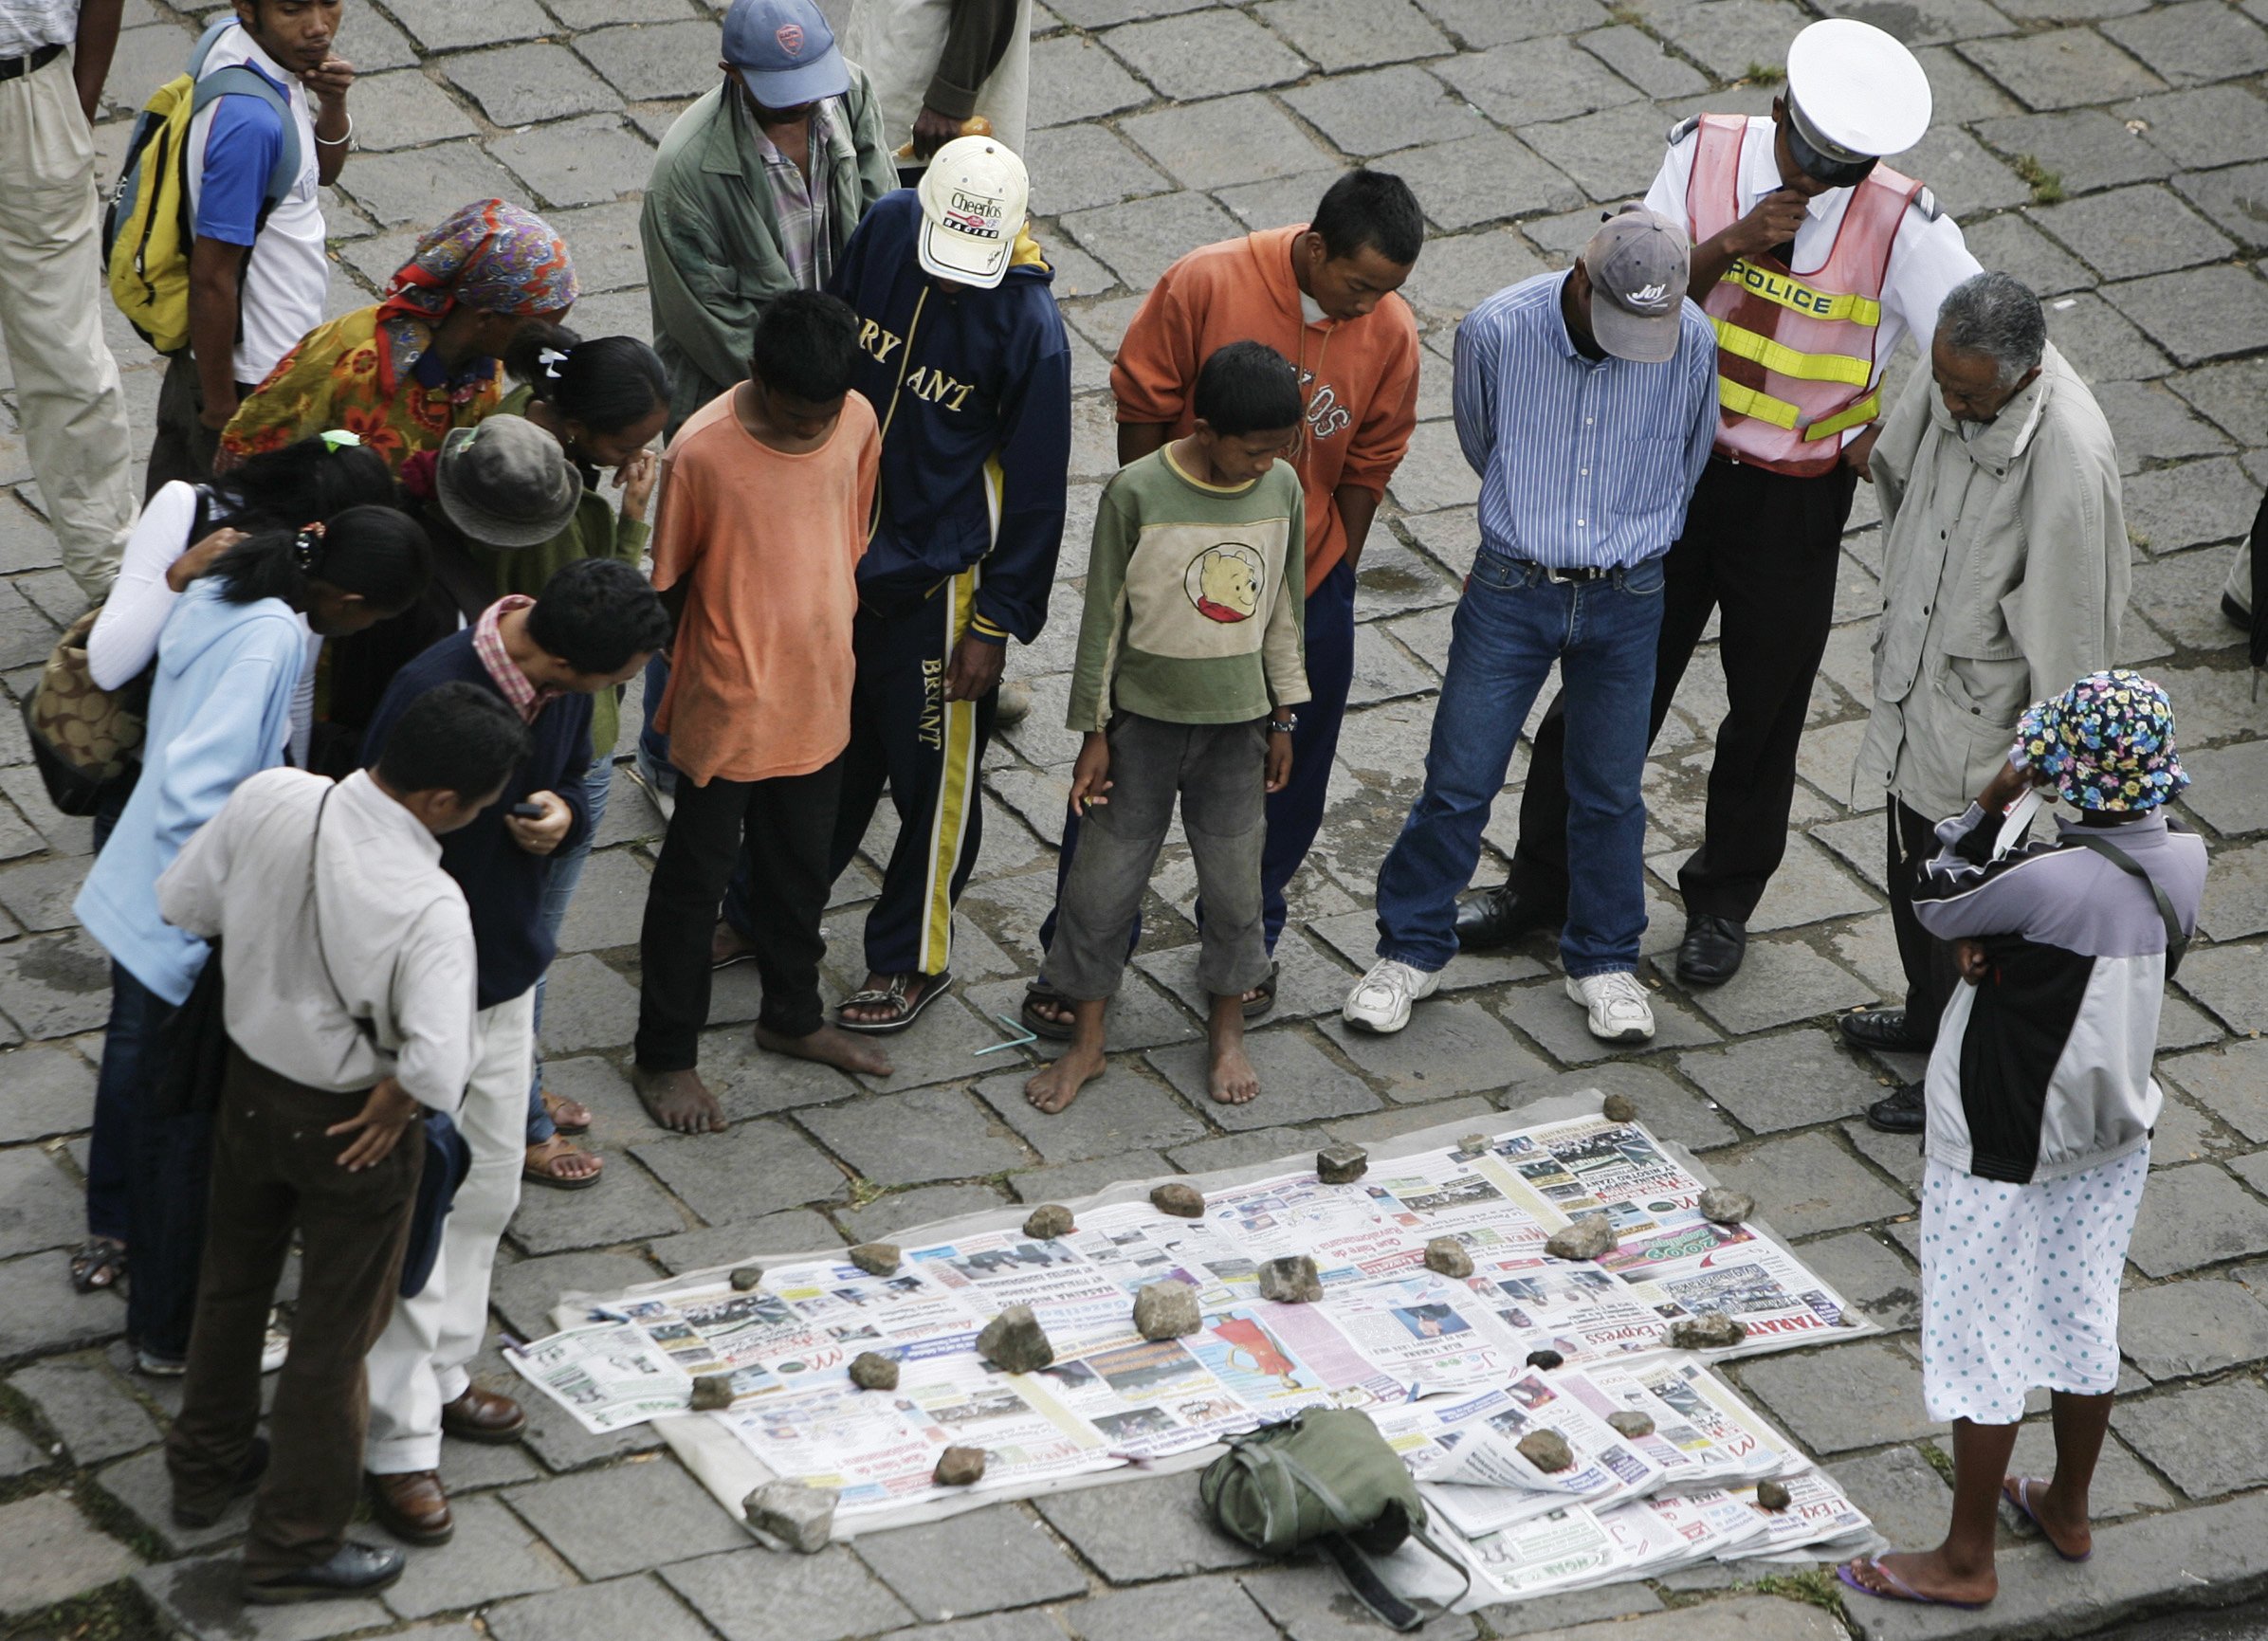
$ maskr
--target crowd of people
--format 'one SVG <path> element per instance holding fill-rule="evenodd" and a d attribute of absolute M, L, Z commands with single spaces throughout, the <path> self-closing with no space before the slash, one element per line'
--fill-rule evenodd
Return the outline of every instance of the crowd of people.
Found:
<path fill-rule="evenodd" d="M 471 201 L 422 237 L 376 302 L 331 318 L 320 191 L 353 160 L 352 68 L 334 49 L 344 0 L 237 0 L 198 45 L 186 146 L 186 345 L 170 357 L 137 515 L 115 365 L 99 334 L 91 121 L 118 26 L 119 0 L 0 0 L 0 292 L 27 445 L 69 571 L 101 608 L 84 646 L 94 689 L 148 692 L 138 765 L 104 788 L 79 917 L 114 960 L 76 1283 L 124 1286 L 137 1367 L 188 1379 L 167 1450 L 178 1518 L 203 1523 L 255 1489 L 245 1593 L 262 1602 L 358 1595 L 399 1577 L 402 1553 L 346 1539 L 358 1496 L 407 1544 L 450 1536 L 440 1440 L 514 1441 L 525 1413 L 472 1379 L 498 1246 L 523 1189 L 601 1185 L 587 1109 L 546 1089 L 537 1045 L 546 971 L 609 798 L 626 684 L 643 678 L 632 771 L 668 818 L 642 920 L 633 1086 L 658 1126 L 693 1135 L 727 1125 L 697 1066 L 714 970 L 756 964 L 762 1050 L 887 1076 L 886 1046 L 952 987 L 954 909 L 983 848 L 979 779 L 1010 646 L 1038 637 L 1058 580 L 1070 457 L 1070 355 L 1021 155 L 1029 0 L 859 0 L 843 51 L 813 0 L 733 0 L 719 77 L 662 141 L 640 220 L 655 340 L 576 335 L 575 259 L 551 225 L 505 200 Z M 2087 1483 L 2116 1377 L 2115 1292 L 2159 1098 L 2149 1068 L 2165 976 L 2195 920 L 2204 849 L 2157 811 L 2182 785 L 2168 702 L 2117 661 L 2128 553 L 2112 435 L 2021 283 L 1981 268 L 1926 188 L 1882 163 L 1925 135 L 1930 88 L 1911 54 L 1866 24 L 1830 20 L 1798 35 L 1769 116 L 1699 116 L 1676 127 L 1646 199 L 1609 213 L 1572 264 L 1499 291 L 1456 327 L 1452 400 L 1481 502 L 1418 797 L 1377 875 L 1378 956 L 1343 1010 L 1355 1029 L 1401 1031 L 1456 954 L 1555 932 L 1569 998 L 1610 1045 L 1655 1034 L 1639 966 L 1646 754 L 1712 618 L 1726 681 L 1701 847 L 1680 867 L 1682 983 L 1724 984 L 1785 848 L 1798 752 L 1856 483 L 1876 486 L 1886 543 L 1872 713 L 1854 779 L 1891 795 L 1886 853 L 1907 1002 L 1841 1021 L 1854 1045 L 1931 1056 L 1869 1120 L 1926 1139 L 1924 1356 L 1931 1412 L 1957 1421 L 1955 1529 L 1937 1552 L 1854 1562 L 1845 1580 L 1876 1596 L 1988 1599 L 1993 1510 L 2026 1388 L 2057 1394 L 2058 1474 L 2005 1484 L 2066 1554 L 2084 1553 Z M 1319 831 L 1352 678 L 1361 556 L 1416 424 L 1422 351 L 1401 287 L 1422 255 L 1424 214 L 1399 177 L 1349 170 L 1302 222 L 1189 250 L 1144 293 L 1111 366 L 1120 455 L 1088 544 L 1067 727 L 1081 736 L 1026 1025 L 1069 1046 L 1026 1090 L 1050 1114 L 1106 1074 L 1111 1002 L 1176 807 L 1196 866 L 1213 1100 L 1264 1097 L 1243 1030 L 1273 1007 L 1288 894 Z M 887 791 L 898 825 L 864 935 L 865 980 L 829 1012 L 820 917 Z M 1533 734 L 1510 880 L 1468 899 L 1485 824 L 1555 663 L 1561 687 Z M 1890 402 L 1881 374 L 1907 336 L 1928 365 Z M 288 1336 L 271 1307 L 294 1239 L 302 1262 Z M 2024 842 L 2040 786 L 2080 813 Z M 257 1435 L 262 1368 L 282 1372 L 265 1440 Z"/>

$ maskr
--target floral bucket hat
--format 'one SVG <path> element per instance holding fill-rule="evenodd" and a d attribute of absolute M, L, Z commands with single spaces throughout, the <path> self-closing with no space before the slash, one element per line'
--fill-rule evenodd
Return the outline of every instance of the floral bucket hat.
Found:
<path fill-rule="evenodd" d="M 2016 759 L 2050 777 L 2063 802 L 2082 811 L 2140 811 L 2163 805 L 2189 783 L 2176 755 L 2174 713 L 2163 688 L 2131 669 L 2114 669 L 2090 674 L 2060 695 L 2031 706 L 2019 722 Z"/>

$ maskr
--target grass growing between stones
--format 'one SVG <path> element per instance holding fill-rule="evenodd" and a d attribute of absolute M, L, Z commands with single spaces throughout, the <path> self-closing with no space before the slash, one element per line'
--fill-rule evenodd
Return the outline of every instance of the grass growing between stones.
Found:
<path fill-rule="evenodd" d="M 2017 158 L 2015 168 L 2020 177 L 2031 188 L 2033 203 L 2043 206 L 2059 203 L 2066 197 L 2059 173 L 2048 170 L 2034 155 L 2027 154 Z"/>
<path fill-rule="evenodd" d="M 1955 1468 L 1953 1459 L 1932 1442 L 1925 1440 L 1916 1444 L 1917 1450 L 1924 1458 L 1938 1473 L 1949 1488 L 1955 1482 Z"/>
<path fill-rule="evenodd" d="M 130 1582 L 120 1582 L 33 1614 L 22 1615 L 0 1628 L 0 1636 L 7 1641 L 163 1641 L 163 1632 L 149 1603 Z"/>
<path fill-rule="evenodd" d="M 1770 1575 L 1757 1580 L 1754 1587 L 1758 1592 L 1819 1607 L 1840 1616 L 1842 1613 L 1841 1587 L 1832 1568 L 1821 1567 L 1784 1575 Z"/>
<path fill-rule="evenodd" d="M 1752 61 L 1747 64 L 1743 77 L 1747 82 L 1763 85 L 1777 85 L 1785 80 L 1785 73 L 1783 67 Z"/>

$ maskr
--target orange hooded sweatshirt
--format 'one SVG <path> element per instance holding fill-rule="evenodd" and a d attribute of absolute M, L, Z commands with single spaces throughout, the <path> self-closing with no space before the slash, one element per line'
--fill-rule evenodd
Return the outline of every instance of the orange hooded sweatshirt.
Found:
<path fill-rule="evenodd" d="M 1420 348 L 1414 315 L 1399 294 L 1388 294 L 1369 315 L 1356 320 L 1306 322 L 1291 261 L 1293 240 L 1307 229 L 1303 223 L 1199 247 L 1171 264 L 1147 296 L 1125 332 L 1110 374 L 1119 423 L 1167 425 L 1174 439 L 1192 431 L 1194 386 L 1202 361 L 1223 345 L 1249 338 L 1266 342 L 1296 365 L 1308 399 L 1306 432 L 1292 458 L 1304 483 L 1307 514 L 1306 583 L 1310 593 L 1346 554 L 1346 533 L 1333 496 L 1340 485 L 1358 485 L 1380 497 L 1405 452 L 1415 426 Z"/>

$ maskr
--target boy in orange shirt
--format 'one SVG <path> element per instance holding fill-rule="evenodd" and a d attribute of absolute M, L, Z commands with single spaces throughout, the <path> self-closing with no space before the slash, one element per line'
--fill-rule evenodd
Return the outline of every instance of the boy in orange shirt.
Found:
<path fill-rule="evenodd" d="M 656 717 L 682 779 L 645 910 L 641 942 L 642 986 L 632 1085 L 658 1124 L 686 1133 L 723 1130 L 722 1111 L 694 1068 L 710 999 L 710 935 L 745 831 L 763 1001 L 755 1038 L 765 1049 L 883 1076 L 891 1068 L 880 1051 L 824 1020 L 818 980 L 831 841 L 850 723 L 857 563 L 864 553 L 881 451 L 875 414 L 866 399 L 850 390 L 858 320 L 840 299 L 802 290 L 775 298 L 754 330 L 749 379 L 690 416 L 665 452 L 653 547 L 655 586 L 677 621 L 668 687 Z"/>

